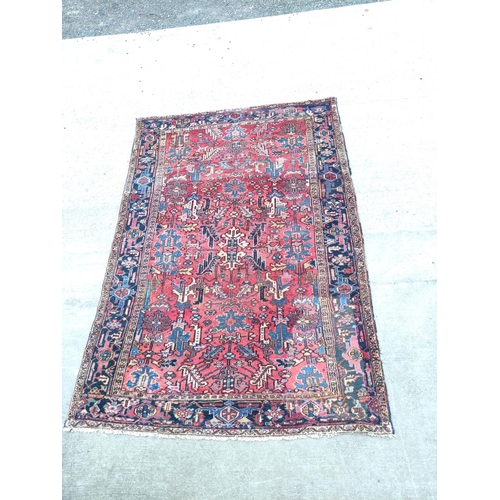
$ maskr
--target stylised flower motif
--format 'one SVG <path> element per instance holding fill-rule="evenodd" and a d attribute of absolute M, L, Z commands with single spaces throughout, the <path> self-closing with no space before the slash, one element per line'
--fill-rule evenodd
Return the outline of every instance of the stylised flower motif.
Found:
<path fill-rule="evenodd" d="M 293 135 L 297 134 L 300 127 L 299 127 L 298 123 L 292 121 L 288 121 L 284 124 L 280 128 L 283 134 L 290 135 L 294 136 Z"/>
<path fill-rule="evenodd" d="M 282 249 L 287 250 L 287 258 L 294 258 L 298 261 L 310 256 L 309 250 L 313 247 L 310 242 L 312 238 L 306 230 L 300 228 L 300 226 L 293 224 L 291 230 L 284 231 L 284 238 L 285 244 Z"/>
<path fill-rule="evenodd" d="M 217 316 L 218 324 L 216 328 L 218 331 L 223 330 L 229 333 L 234 333 L 238 329 L 242 329 L 246 326 L 243 321 L 246 316 L 237 314 L 237 310 L 228 310 L 225 315 Z"/>
<path fill-rule="evenodd" d="M 143 187 L 145 187 L 146 186 L 152 182 L 152 178 L 151 174 L 142 174 L 136 178 L 136 183 Z"/>
<path fill-rule="evenodd" d="M 130 208 L 134 211 L 140 212 L 141 211 L 146 209 L 147 207 L 147 203 L 143 201 L 139 200 L 132 203 Z"/>
<path fill-rule="evenodd" d="M 142 325 L 144 330 L 150 331 L 155 334 L 163 331 L 168 330 L 172 323 L 171 319 L 168 317 L 164 311 L 156 309 L 153 312 L 149 311 L 145 314 Z"/>
<path fill-rule="evenodd" d="M 273 261 L 277 263 L 279 263 L 282 259 L 283 257 L 281 253 L 274 253 L 272 257 Z"/>
<path fill-rule="evenodd" d="M 339 403 L 339 406 L 335 407 L 335 409 L 334 410 L 338 417 L 342 419 L 346 419 L 349 418 L 349 409 L 346 404 L 342 405 L 342 403 Z"/>
<path fill-rule="evenodd" d="M 346 313 L 343 314 L 338 316 L 337 320 L 336 320 L 339 325 L 344 326 L 352 324 L 354 321 L 354 319 L 351 314 L 350 314 L 346 312 Z"/>
<path fill-rule="evenodd" d="M 298 113 L 298 109 L 296 107 L 290 106 L 286 108 L 285 108 L 283 112 L 283 116 L 287 117 L 291 117 L 296 115 Z"/>
<path fill-rule="evenodd" d="M 330 143 L 332 139 L 332 135 L 331 131 L 325 128 L 324 128 L 320 130 L 316 135 L 321 142 L 325 142 Z"/>
<path fill-rule="evenodd" d="M 122 325 L 121 322 L 114 318 L 113 318 L 106 323 L 106 326 L 110 329 L 116 329 L 121 328 Z"/>
<path fill-rule="evenodd" d="M 322 143 L 318 144 L 318 150 L 321 154 L 325 156 L 325 163 L 333 163 L 336 161 L 336 157 L 330 158 L 335 152 L 335 150 L 331 147 L 331 143 L 327 142 L 326 143 Z"/>
<path fill-rule="evenodd" d="M 235 178 L 232 179 L 232 180 L 224 185 L 224 188 L 225 192 L 230 193 L 233 198 L 237 198 L 239 194 L 245 191 L 245 186 L 242 182 Z"/>
<path fill-rule="evenodd" d="M 284 191 L 286 199 L 295 200 L 304 198 L 304 192 L 306 188 L 307 183 L 306 179 L 294 177 L 291 177 L 284 180 L 282 184 L 282 190 Z"/>
<path fill-rule="evenodd" d="M 138 261 L 131 256 L 127 255 L 120 258 L 120 265 L 126 269 L 129 269 L 134 267 L 138 265 Z"/>
<path fill-rule="evenodd" d="M 115 416 L 123 411 L 123 406 L 117 401 L 107 403 L 104 407 L 104 409 L 105 413 L 111 416 Z"/>
<path fill-rule="evenodd" d="M 343 265 L 347 265 L 350 263 L 350 259 L 346 256 L 342 254 L 338 254 L 340 255 L 335 256 L 333 260 L 335 263 L 342 266 Z"/>
<path fill-rule="evenodd" d="M 111 351 L 108 349 L 105 350 L 98 353 L 98 358 L 102 361 L 106 361 L 110 359 L 111 357 Z"/>
<path fill-rule="evenodd" d="M 173 409 L 173 416 L 182 422 L 184 422 L 193 418 L 194 414 L 194 410 L 190 408 L 175 408 L 177 409 Z"/>
<path fill-rule="evenodd" d="M 267 409 L 264 413 L 267 420 L 275 422 L 283 419 L 285 415 L 285 411 L 283 409 L 276 405 L 272 405 L 271 408 Z"/>
<path fill-rule="evenodd" d="M 145 156 L 139 159 L 138 164 L 138 168 L 139 170 L 143 170 L 148 169 L 151 165 L 155 163 L 156 160 L 155 157 L 150 154 L 145 153 Z"/>
<path fill-rule="evenodd" d="M 352 286 L 349 285 L 344 283 L 345 284 L 343 284 L 337 288 L 340 293 L 345 295 L 349 294 L 352 290 Z"/>
<path fill-rule="evenodd" d="M 157 240 L 153 247 L 158 250 L 154 253 L 155 261 L 155 267 L 165 272 L 175 268 L 177 265 L 177 259 L 183 255 L 179 250 L 183 245 L 181 241 L 181 236 L 177 234 L 175 230 L 170 229 L 165 231 L 157 237 Z"/>
<path fill-rule="evenodd" d="M 175 178 L 171 178 L 173 179 L 168 180 L 163 190 L 163 194 L 167 200 L 172 201 L 178 201 L 184 198 L 187 192 L 187 183 Z"/>

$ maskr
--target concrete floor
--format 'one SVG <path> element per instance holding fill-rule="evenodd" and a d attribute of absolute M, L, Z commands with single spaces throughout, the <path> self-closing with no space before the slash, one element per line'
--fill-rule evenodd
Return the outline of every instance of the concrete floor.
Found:
<path fill-rule="evenodd" d="M 321 500 L 424 500 L 436 498 L 436 218 L 433 31 L 431 24 L 436 8 L 431 0 L 394 0 L 380 3 L 144 33 L 63 40 L 63 161 L 63 389 L 62 416 L 64 420 L 98 300 L 126 175 L 137 117 L 192 112 L 337 96 L 364 234 L 379 339 L 396 436 L 392 439 L 345 435 L 331 438 L 254 442 L 167 439 L 105 434 L 63 432 L 63 498 L 69 500 L 133 499 L 242 500 Z"/>
<path fill-rule="evenodd" d="M 186 26 L 197 25 L 271 16 L 359 4 L 366 4 L 385 0 L 233 0 L 229 1 L 211 0 L 123 0 L 119 2 L 112 0 L 62 0 L 62 33 L 64 39 L 71 38 L 140 32 Z"/>

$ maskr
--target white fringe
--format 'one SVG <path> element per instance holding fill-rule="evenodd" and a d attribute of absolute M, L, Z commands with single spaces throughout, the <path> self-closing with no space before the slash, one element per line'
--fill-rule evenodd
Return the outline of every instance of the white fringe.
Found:
<path fill-rule="evenodd" d="M 224 441 L 263 441 L 292 440 L 309 438 L 313 438 L 317 439 L 322 437 L 331 438 L 341 435 L 366 435 L 376 437 L 395 438 L 394 434 L 385 434 L 372 432 L 346 431 L 322 431 L 304 432 L 294 435 L 289 434 L 264 436 L 247 436 L 243 435 L 227 436 L 203 434 L 196 435 L 190 434 L 169 434 L 158 432 L 125 430 L 102 428 L 70 427 L 64 426 L 62 432 L 74 432 L 110 434 L 119 434 L 149 437 L 157 437 L 171 439 L 217 440 Z"/>

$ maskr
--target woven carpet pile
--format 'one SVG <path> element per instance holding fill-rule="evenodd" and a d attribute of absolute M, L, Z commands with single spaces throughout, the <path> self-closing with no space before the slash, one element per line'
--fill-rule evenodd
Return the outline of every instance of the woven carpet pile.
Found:
<path fill-rule="evenodd" d="M 128 176 L 97 314 L 87 343 L 65 427 L 75 429 L 196 437 L 247 438 L 292 437 L 350 432 L 385 435 L 393 433 L 373 314 L 362 235 L 336 100 L 332 99 L 187 115 L 138 119 Z"/>

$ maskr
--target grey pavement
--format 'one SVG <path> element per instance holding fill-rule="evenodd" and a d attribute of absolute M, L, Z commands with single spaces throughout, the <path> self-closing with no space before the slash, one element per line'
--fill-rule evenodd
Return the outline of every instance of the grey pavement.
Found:
<path fill-rule="evenodd" d="M 393 0 L 384 2 L 146 32 L 69 38 L 62 41 L 63 145 L 63 356 L 61 426 L 64 421 L 89 332 L 95 315 L 128 167 L 137 117 L 200 112 L 337 96 L 363 231 L 376 322 L 395 433 L 393 439 L 354 435 L 260 442 L 166 439 L 128 435 L 73 432 L 63 432 L 63 500 L 326 500 L 434 500 L 436 496 L 436 196 L 435 35 L 429 21 L 437 16 L 434 0 Z"/>
<path fill-rule="evenodd" d="M 271 16 L 377 2 L 382 0 L 235 0 L 229 1 L 207 0 L 126 0 L 121 1 L 109 0 L 62 0 L 62 34 L 64 39 L 72 38 L 141 32 L 195 25 L 199 25 Z"/>

